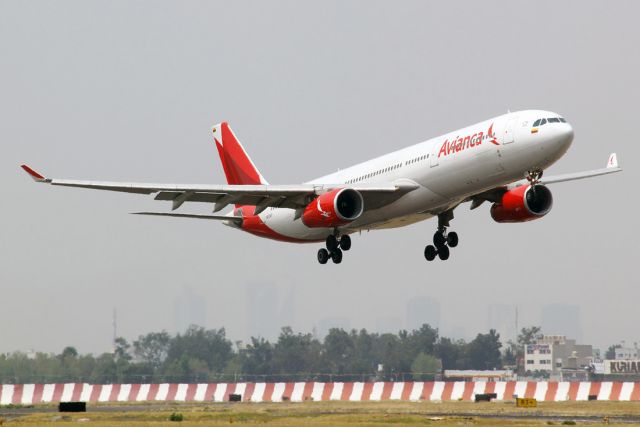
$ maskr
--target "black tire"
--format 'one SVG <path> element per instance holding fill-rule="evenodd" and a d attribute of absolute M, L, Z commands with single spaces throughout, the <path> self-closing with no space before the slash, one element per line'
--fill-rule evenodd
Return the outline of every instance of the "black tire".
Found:
<path fill-rule="evenodd" d="M 343 256 L 342 250 L 338 249 L 335 249 L 335 251 L 331 253 L 331 257 L 334 264 L 340 264 L 342 260 Z"/>
<path fill-rule="evenodd" d="M 434 234 L 433 238 L 433 242 L 436 248 L 439 248 L 445 246 L 446 240 L 443 234 L 439 231 L 438 231 Z"/>
<path fill-rule="evenodd" d="M 343 235 L 340 240 L 339 244 L 340 248 L 344 251 L 348 251 L 351 247 L 351 239 L 349 235 Z"/>
<path fill-rule="evenodd" d="M 436 258 L 437 252 L 436 248 L 432 245 L 427 245 L 429 246 L 426 246 L 424 251 L 424 255 L 427 261 L 432 261 Z"/>
<path fill-rule="evenodd" d="M 457 246 L 459 242 L 458 236 L 456 232 L 451 232 L 447 234 L 447 242 L 448 246 L 452 248 Z"/>
<path fill-rule="evenodd" d="M 317 258 L 319 263 L 322 264 L 326 264 L 329 258 L 329 254 L 327 250 L 324 248 L 322 248 L 318 250 Z"/>
<path fill-rule="evenodd" d="M 447 246 L 443 246 L 439 248 L 438 249 L 438 257 L 443 261 L 448 259 L 450 255 L 450 252 L 448 247 Z"/>
<path fill-rule="evenodd" d="M 338 242 L 335 236 L 336 235 L 329 235 L 326 239 L 326 246 L 327 250 L 331 253 L 335 251 L 334 250 L 338 248 Z"/>

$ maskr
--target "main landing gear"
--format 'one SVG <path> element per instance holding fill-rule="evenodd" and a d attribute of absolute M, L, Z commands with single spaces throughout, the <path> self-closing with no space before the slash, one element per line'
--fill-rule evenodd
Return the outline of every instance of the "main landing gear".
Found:
<path fill-rule="evenodd" d="M 425 247 L 424 254 L 425 258 L 429 261 L 433 261 L 437 257 L 444 261 L 448 259 L 450 255 L 450 248 L 453 248 L 457 246 L 459 240 L 456 232 L 447 232 L 447 227 L 449 227 L 449 222 L 453 217 L 453 211 L 450 210 L 438 215 L 438 229 L 433 237 L 433 245 L 429 245 Z"/>
<path fill-rule="evenodd" d="M 326 264 L 330 257 L 334 264 L 338 264 L 342 262 L 343 255 L 343 251 L 348 251 L 351 247 L 351 239 L 349 235 L 344 235 L 337 237 L 337 234 L 332 234 L 327 237 L 326 242 L 326 248 L 321 248 L 317 254 L 318 262 L 321 264 Z"/>

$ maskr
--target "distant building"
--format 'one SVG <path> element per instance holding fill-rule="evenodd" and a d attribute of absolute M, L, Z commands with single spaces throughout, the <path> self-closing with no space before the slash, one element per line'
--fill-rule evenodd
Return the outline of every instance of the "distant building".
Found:
<path fill-rule="evenodd" d="M 507 381 L 516 379 L 513 371 L 509 370 L 444 370 L 444 379 L 452 381 Z"/>
<path fill-rule="evenodd" d="M 621 347 L 619 348 L 615 348 L 615 360 L 635 360 L 640 359 L 639 354 L 638 348 Z"/>
<path fill-rule="evenodd" d="M 375 331 L 379 333 L 392 333 L 397 334 L 402 328 L 402 323 L 399 317 L 390 316 L 388 317 L 379 317 L 375 319 L 375 327 L 376 327 Z"/>
<path fill-rule="evenodd" d="M 545 335 L 532 344 L 524 345 L 525 365 L 525 371 L 532 372 L 538 371 L 545 372 L 555 376 L 560 375 L 563 369 L 574 370 L 582 370 L 593 363 L 593 349 L 591 345 L 578 345 L 574 339 L 568 339 L 563 335 Z"/>
<path fill-rule="evenodd" d="M 424 323 L 434 328 L 440 328 L 441 310 L 439 302 L 434 298 L 423 296 L 417 296 L 412 298 L 407 302 L 406 325 L 407 330 L 419 329 Z"/>
<path fill-rule="evenodd" d="M 500 339 L 503 344 L 510 340 L 516 341 L 515 320 L 515 306 L 506 304 L 499 304 L 495 303 L 488 306 L 487 315 L 487 330 L 494 329 L 500 335 Z"/>
<path fill-rule="evenodd" d="M 276 285 L 270 282 L 255 282 L 246 284 L 246 300 L 247 334 L 248 337 L 260 337 L 271 340 L 277 337 L 282 326 L 292 326 L 279 324 L 278 302 L 277 299 L 278 294 Z"/>
<path fill-rule="evenodd" d="M 580 343 L 583 338 L 580 315 L 580 306 L 571 304 L 557 304 L 551 304 L 543 307 L 541 314 L 541 326 L 543 331 L 549 331 L 571 337 Z"/>
<path fill-rule="evenodd" d="M 197 294 L 189 287 L 184 287 L 180 295 L 174 299 L 174 326 L 177 332 L 184 333 L 190 325 L 195 325 L 205 327 L 205 312 L 205 301 L 202 295 Z"/>
<path fill-rule="evenodd" d="M 351 326 L 349 319 L 345 317 L 327 317 L 319 320 L 317 326 L 317 339 L 323 339 L 327 335 L 330 329 L 337 328 L 350 332 Z"/>

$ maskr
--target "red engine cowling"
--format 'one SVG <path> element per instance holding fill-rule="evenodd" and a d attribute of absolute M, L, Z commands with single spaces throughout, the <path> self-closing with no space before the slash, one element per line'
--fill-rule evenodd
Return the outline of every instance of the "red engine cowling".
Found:
<path fill-rule="evenodd" d="M 363 199 L 360 193 L 353 189 L 343 188 L 341 189 L 336 189 L 321 195 L 311 202 L 305 209 L 301 218 L 303 223 L 308 227 L 335 227 L 349 223 L 358 218 L 363 213 Z"/>
<path fill-rule="evenodd" d="M 493 204 L 490 210 L 492 218 L 497 222 L 501 223 L 516 222 L 525 222 L 540 218 L 547 214 L 552 209 L 553 200 L 551 192 L 545 185 L 537 185 L 533 186 L 527 185 L 515 188 L 506 192 L 499 203 Z"/>

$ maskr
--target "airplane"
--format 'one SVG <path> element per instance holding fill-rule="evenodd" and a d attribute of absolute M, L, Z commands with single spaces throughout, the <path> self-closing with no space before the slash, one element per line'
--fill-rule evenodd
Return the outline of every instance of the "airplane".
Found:
<path fill-rule="evenodd" d="M 472 211 L 485 202 L 491 202 L 490 213 L 493 220 L 500 223 L 520 223 L 542 218 L 551 211 L 553 200 L 548 184 L 588 178 L 622 171 L 615 153 L 610 155 L 605 168 L 543 178 L 543 171 L 560 159 L 568 150 L 574 138 L 573 127 L 560 114 L 541 110 L 525 110 L 505 114 L 390 153 L 299 185 L 272 185 L 267 182 L 236 137 L 228 123 L 222 122 L 211 129 L 228 185 L 190 184 L 158 184 L 90 181 L 47 178 L 26 165 L 21 166 L 35 181 L 55 185 L 142 194 L 155 194 L 155 200 L 170 201 L 173 212 L 187 202 L 212 203 L 212 215 L 165 212 L 137 212 L 133 214 L 217 220 L 227 225 L 260 237 L 295 243 L 323 242 L 325 247 L 318 249 L 317 259 L 320 264 L 341 263 L 344 251 L 351 249 L 351 234 L 362 231 L 402 227 L 437 216 L 437 228 L 432 240 L 424 249 L 425 260 L 447 260 L 459 241 L 457 233 L 449 230 L 455 207 L 468 202 Z M 230 205 L 235 207 L 226 214 L 215 214 Z"/>

